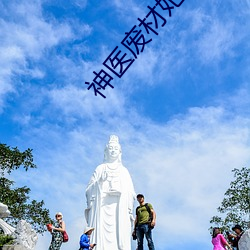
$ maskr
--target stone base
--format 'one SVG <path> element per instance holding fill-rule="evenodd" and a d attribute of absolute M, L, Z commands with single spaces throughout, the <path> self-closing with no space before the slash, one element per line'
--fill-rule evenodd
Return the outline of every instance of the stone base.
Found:
<path fill-rule="evenodd" d="M 2 247 L 2 250 L 26 250 L 23 246 L 19 245 L 6 245 Z"/>

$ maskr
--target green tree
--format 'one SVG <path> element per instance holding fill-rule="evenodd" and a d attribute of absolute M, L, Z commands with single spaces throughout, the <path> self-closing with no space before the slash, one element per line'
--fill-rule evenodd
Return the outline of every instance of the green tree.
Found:
<path fill-rule="evenodd" d="M 213 216 L 210 221 L 211 224 L 220 227 L 224 231 L 230 231 L 232 226 L 236 224 L 242 225 L 241 226 L 246 229 L 248 225 L 250 218 L 250 168 L 243 167 L 242 169 L 233 169 L 232 171 L 234 174 L 234 180 L 230 184 L 230 188 L 224 193 L 224 198 L 221 204 L 217 209 L 218 212 L 222 214 L 222 216 Z"/>
<path fill-rule="evenodd" d="M 15 182 L 6 178 L 6 175 L 10 175 L 12 171 L 22 168 L 24 168 L 26 172 L 28 169 L 37 168 L 33 161 L 32 149 L 28 149 L 22 152 L 16 147 L 15 148 L 11 148 L 5 144 L 0 144 L 0 202 L 6 204 L 11 212 L 11 216 L 5 219 L 10 225 L 15 226 L 19 220 L 23 219 L 30 223 L 36 231 L 38 233 L 42 233 L 46 230 L 45 225 L 53 220 L 50 217 L 48 209 L 44 208 L 44 201 L 30 200 L 29 194 L 31 189 L 26 186 L 20 187 L 18 188 L 14 187 Z"/>

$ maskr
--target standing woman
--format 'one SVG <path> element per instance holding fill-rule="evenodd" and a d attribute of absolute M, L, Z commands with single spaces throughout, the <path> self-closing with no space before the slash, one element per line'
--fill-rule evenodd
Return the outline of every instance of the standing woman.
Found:
<path fill-rule="evenodd" d="M 57 212 L 55 216 L 57 221 L 56 221 L 55 225 L 51 227 L 52 240 L 50 245 L 49 250 L 60 250 L 61 244 L 62 246 L 63 238 L 63 234 L 62 234 L 65 230 L 65 222 L 62 220 L 63 216 L 61 212 Z"/>
<path fill-rule="evenodd" d="M 218 227 L 215 227 L 214 229 L 213 227 L 212 243 L 214 246 L 213 250 L 223 250 L 227 249 L 225 247 L 226 245 L 229 249 L 233 249 L 232 248 L 228 243 L 226 240 Z"/>

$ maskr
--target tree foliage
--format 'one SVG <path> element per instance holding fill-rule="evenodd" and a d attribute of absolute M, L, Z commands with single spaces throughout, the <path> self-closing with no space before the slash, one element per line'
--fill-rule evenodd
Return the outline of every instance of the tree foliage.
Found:
<path fill-rule="evenodd" d="M 222 217 L 218 216 L 213 216 L 210 221 L 210 223 L 219 227 L 225 230 L 229 231 L 233 225 L 238 224 L 242 226 L 243 228 L 247 228 L 250 218 L 250 168 L 243 167 L 242 169 L 233 169 L 232 171 L 234 174 L 234 180 L 230 184 L 230 188 L 225 192 L 223 200 L 221 204 L 217 209 L 218 212 L 223 215 Z"/>
<path fill-rule="evenodd" d="M 11 212 L 11 216 L 5 219 L 8 223 L 15 227 L 18 221 L 22 219 L 25 220 L 32 225 L 36 232 L 41 233 L 46 231 L 45 224 L 50 223 L 52 221 L 49 215 L 49 210 L 44 207 L 44 201 L 30 200 L 29 194 L 31 189 L 26 186 L 14 188 L 14 182 L 6 178 L 5 175 L 9 174 L 13 171 L 22 167 L 26 170 L 33 168 L 37 168 L 33 161 L 32 149 L 28 149 L 23 152 L 19 151 L 18 148 L 11 148 L 5 144 L 0 144 L 0 165 L 1 169 L 0 186 L 0 202 L 6 204 Z"/>
<path fill-rule="evenodd" d="M 12 236 L 8 235 L 0 234 L 0 247 L 4 246 L 5 244 L 8 245 L 12 245 L 14 242 L 14 240 Z"/>
<path fill-rule="evenodd" d="M 1 166 L 0 172 L 2 176 L 4 175 L 5 171 L 9 174 L 14 170 L 15 170 L 23 166 L 26 171 L 30 168 L 36 168 L 36 166 L 33 162 L 33 160 L 32 149 L 28 149 L 23 152 L 20 151 L 17 147 L 13 148 L 11 148 L 5 144 L 0 144 L 0 168 Z"/>

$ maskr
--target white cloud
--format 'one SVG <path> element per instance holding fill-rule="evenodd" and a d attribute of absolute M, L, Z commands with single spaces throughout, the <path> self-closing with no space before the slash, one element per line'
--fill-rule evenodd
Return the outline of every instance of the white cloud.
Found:
<path fill-rule="evenodd" d="M 104 93 L 102 93 L 109 97 L 106 99 L 98 95 L 95 97 L 93 89 L 87 90 L 87 86 L 83 82 L 83 86 L 79 88 L 74 86 L 67 86 L 64 88 L 51 90 L 48 94 L 48 96 L 51 100 L 52 104 L 65 114 L 70 116 L 68 117 L 72 117 L 75 115 L 82 118 L 95 120 L 96 115 L 104 115 L 108 117 L 113 116 L 111 115 L 117 113 L 119 114 L 124 113 L 123 107 L 123 97 L 116 92 L 115 89 L 106 89 Z"/>
<path fill-rule="evenodd" d="M 87 3 L 87 0 L 74 0 L 74 4 L 78 7 L 82 9 L 86 7 Z"/>
<path fill-rule="evenodd" d="M 48 48 L 57 44 L 62 40 L 69 39 L 72 35 L 70 28 L 67 24 L 57 24 L 50 20 L 50 22 L 46 21 L 42 15 L 42 10 L 40 5 L 35 3 L 29 4 L 22 2 L 14 6 L 10 5 L 10 9 L 8 10 L 12 12 L 11 20 L 1 20 L 1 28 L 2 26 L 1 34 L 3 41 L 1 46 L 16 46 L 22 51 L 25 56 L 35 58 L 39 58 L 43 53 L 45 48 Z M 18 17 L 18 22 L 14 21 Z"/>
<path fill-rule="evenodd" d="M 219 61 L 225 56 L 232 55 L 232 49 L 234 46 L 236 42 L 234 38 L 233 32 L 234 28 L 231 24 L 224 25 L 218 21 L 214 21 L 210 23 L 210 27 L 202 36 L 197 43 L 198 51 L 201 56 L 201 60 L 205 63 L 211 62 L 215 60 L 219 60 Z"/>
<path fill-rule="evenodd" d="M 147 3 L 146 5 L 145 1 L 140 1 L 139 3 L 132 0 L 130 0 L 126 1 L 126 4 L 123 3 L 125 2 L 120 0 L 116 0 L 112 2 L 112 5 L 114 5 L 119 14 L 118 17 L 121 20 L 127 23 L 134 23 L 134 25 L 137 21 L 137 18 L 142 18 L 146 15 L 147 11 Z"/>
<path fill-rule="evenodd" d="M 16 75 L 29 75 L 35 78 L 40 78 L 44 76 L 43 70 L 38 68 L 39 67 L 29 65 L 29 60 L 33 60 L 34 64 L 45 55 L 46 50 L 56 45 L 60 42 L 71 38 L 73 34 L 69 25 L 65 23 L 59 24 L 51 20 L 49 21 L 42 16 L 42 10 L 39 2 L 28 3 L 24 1 L 13 3 L 6 4 L 3 8 L 3 13 L 12 13 L 6 18 L 0 18 L 1 29 L 0 36 L 1 41 L 0 50 L 0 68 L 1 66 L 0 77 L 1 85 L 0 94 L 2 97 L 7 93 L 11 91 L 15 91 L 14 85 L 18 85 L 18 81 L 14 82 L 12 78 Z M 4 107 L 2 103 L 0 107 Z"/>

